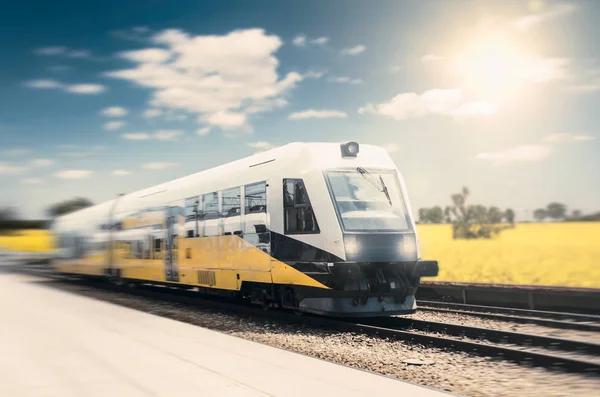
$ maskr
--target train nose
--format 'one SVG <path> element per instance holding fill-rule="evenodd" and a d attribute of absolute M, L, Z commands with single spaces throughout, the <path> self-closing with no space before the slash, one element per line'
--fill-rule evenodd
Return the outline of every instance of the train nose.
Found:
<path fill-rule="evenodd" d="M 380 262 L 380 263 L 417 261 L 418 257 L 418 248 L 415 235 L 413 233 L 373 234 L 360 233 L 362 234 L 348 234 L 344 236 L 344 243 L 346 258 L 347 261 L 370 263 Z"/>

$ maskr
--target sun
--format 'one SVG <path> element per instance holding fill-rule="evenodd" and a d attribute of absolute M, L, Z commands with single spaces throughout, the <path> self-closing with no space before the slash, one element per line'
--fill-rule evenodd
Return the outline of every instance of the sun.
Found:
<path fill-rule="evenodd" d="M 526 58 L 522 49 L 506 35 L 500 34 L 488 34 L 478 38 L 457 57 L 457 66 L 462 84 L 467 90 L 487 99 L 503 99 L 516 94 L 521 89 L 523 72 L 526 65 Z"/>

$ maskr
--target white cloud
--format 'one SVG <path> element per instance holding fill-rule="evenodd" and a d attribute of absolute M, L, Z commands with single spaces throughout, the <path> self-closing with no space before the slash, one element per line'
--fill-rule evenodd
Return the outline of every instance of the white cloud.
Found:
<path fill-rule="evenodd" d="M 288 119 L 293 120 L 316 118 L 320 119 L 323 118 L 345 118 L 348 116 L 345 112 L 334 110 L 319 110 L 309 109 L 307 110 L 293 113 L 288 116 Z"/>
<path fill-rule="evenodd" d="M 522 29 L 526 29 L 531 28 L 553 19 L 570 14 L 574 12 L 580 8 L 574 4 L 560 3 L 549 6 L 546 11 L 539 12 L 536 14 L 526 15 L 519 18 L 514 23 L 516 27 Z"/>
<path fill-rule="evenodd" d="M 316 39 L 311 40 L 311 44 L 320 45 L 324 45 L 328 43 L 329 42 L 329 38 L 327 37 L 321 36 L 323 37 L 314 38 Z"/>
<path fill-rule="evenodd" d="M 153 170 L 161 170 L 170 168 L 175 167 L 179 165 L 178 163 L 168 162 L 153 162 L 151 163 L 146 163 L 142 165 L 142 168 Z"/>
<path fill-rule="evenodd" d="M 183 134 L 183 132 L 179 130 L 158 130 L 154 135 L 154 139 L 162 141 L 167 141 L 174 140 L 179 136 Z"/>
<path fill-rule="evenodd" d="M 281 103 L 282 97 L 302 79 L 301 75 L 295 72 L 288 73 L 285 77 L 279 78 L 277 71 L 279 61 L 273 54 L 281 47 L 282 42 L 279 37 L 267 34 L 261 29 L 236 30 L 225 35 L 192 36 L 180 30 L 170 29 L 153 36 L 152 41 L 172 56 L 159 62 L 160 56 L 149 56 L 147 52 L 134 51 L 129 53 L 129 59 L 136 63 L 135 68 L 108 72 L 109 77 L 125 79 L 152 90 L 150 103 L 152 107 L 180 110 L 199 115 L 199 122 L 226 129 L 248 128 L 247 114 L 269 111 Z"/>
<path fill-rule="evenodd" d="M 362 84 L 363 80 L 358 78 L 354 79 L 349 78 L 351 77 L 343 76 L 332 76 L 328 78 L 329 83 L 330 82 L 338 83 L 353 84 Z"/>
<path fill-rule="evenodd" d="M 550 147 L 543 145 L 523 145 L 501 151 L 491 152 L 486 152 L 478 153 L 476 157 L 478 159 L 491 162 L 495 165 L 505 165 L 517 162 L 534 162 L 543 160 L 550 155 L 552 151 Z"/>
<path fill-rule="evenodd" d="M 597 64 L 595 67 L 589 68 L 584 68 L 576 73 L 577 78 L 572 82 L 568 88 L 569 90 L 580 93 L 591 93 L 595 92 L 600 91 L 600 68 Z"/>
<path fill-rule="evenodd" d="M 493 115 L 497 110 L 496 106 L 486 101 L 470 101 L 472 102 L 467 102 L 460 105 L 451 111 L 451 115 L 457 118 L 468 118 L 478 116 Z"/>
<path fill-rule="evenodd" d="M 151 135 L 147 133 L 127 133 L 122 135 L 123 138 L 129 140 L 149 140 L 151 139 Z"/>
<path fill-rule="evenodd" d="M 156 63 L 160 64 L 170 59 L 173 55 L 171 52 L 160 48 L 147 48 L 147 49 L 124 52 L 118 54 L 123 58 L 133 62 L 140 63 L 149 63 L 151 64 Z"/>
<path fill-rule="evenodd" d="M 36 159 L 31 162 L 31 165 L 34 167 L 39 167 L 41 168 L 48 167 L 52 166 L 55 162 L 54 160 L 50 159 L 45 159 L 41 158 L 43 159 Z"/>
<path fill-rule="evenodd" d="M 292 42 L 295 46 L 302 47 L 306 46 L 308 44 L 320 46 L 322 46 L 328 43 L 329 42 L 329 38 L 324 36 L 309 40 L 305 35 L 297 35 L 292 41 Z"/>
<path fill-rule="evenodd" d="M 172 141 L 177 139 L 177 137 L 183 135 L 183 131 L 177 130 L 160 130 L 154 133 L 127 133 L 122 135 L 122 139 L 132 140 L 136 140 L 138 141 L 145 140 Z"/>
<path fill-rule="evenodd" d="M 569 76 L 568 69 L 570 63 L 569 59 L 563 58 L 533 58 L 525 60 L 519 76 L 526 81 L 532 83 L 544 83 L 555 80 L 559 80 L 567 78 Z"/>
<path fill-rule="evenodd" d="M 98 94 L 106 91 L 106 87 L 102 85 L 96 84 L 74 84 L 70 85 L 61 83 L 57 81 L 49 79 L 38 79 L 24 82 L 24 85 L 29 88 L 36 89 L 60 89 L 66 92 L 76 94 Z"/>
<path fill-rule="evenodd" d="M 67 53 L 68 58 L 69 57 L 74 58 L 87 58 L 91 56 L 91 52 L 88 50 L 72 50 Z"/>
<path fill-rule="evenodd" d="M 379 104 L 368 104 L 357 111 L 361 114 L 373 113 L 389 117 L 398 120 L 402 120 L 410 118 L 422 117 L 431 114 L 436 114 L 462 118 L 477 116 L 489 115 L 496 112 L 496 108 L 493 104 L 483 101 L 465 101 L 463 93 L 460 89 L 433 89 L 420 94 L 412 92 L 399 94 L 387 102 Z"/>
<path fill-rule="evenodd" d="M 55 177 L 62 179 L 83 179 L 87 178 L 91 176 L 92 172 L 88 170 L 66 170 L 55 173 Z"/>
<path fill-rule="evenodd" d="M 350 55 L 355 56 L 353 55 L 358 55 L 365 51 L 368 48 L 364 45 L 358 45 L 351 47 L 342 49 L 341 52 L 344 55 Z"/>
<path fill-rule="evenodd" d="M 556 133 L 545 136 L 542 140 L 546 142 L 557 143 L 577 142 L 584 141 L 594 140 L 595 138 L 593 136 L 581 134 L 563 133 Z"/>
<path fill-rule="evenodd" d="M 61 88 L 62 84 L 54 80 L 46 79 L 40 79 L 38 80 L 33 80 L 25 82 L 24 85 L 29 88 L 38 89 L 50 89 Z"/>
<path fill-rule="evenodd" d="M 3 151 L 2 153 L 6 156 L 16 157 L 25 155 L 31 152 L 30 151 L 29 149 L 16 148 L 12 148 L 14 149 L 8 149 Z"/>
<path fill-rule="evenodd" d="M 199 118 L 199 122 L 204 122 L 211 125 L 221 128 L 223 130 L 231 130 L 240 129 L 246 126 L 247 116 L 245 113 L 239 113 L 224 111 L 217 112 L 206 115 Z"/>
<path fill-rule="evenodd" d="M 22 184 L 30 185 L 37 184 L 41 183 L 41 179 L 35 178 L 26 178 L 21 181 Z"/>
<path fill-rule="evenodd" d="M 125 170 L 113 170 L 111 174 L 115 176 L 127 176 L 131 174 L 129 171 Z"/>
<path fill-rule="evenodd" d="M 148 109 L 143 112 L 143 117 L 146 118 L 155 118 L 162 115 L 163 113 L 164 112 L 160 109 Z"/>
<path fill-rule="evenodd" d="M 65 55 L 72 58 L 86 58 L 92 55 L 89 50 L 77 49 L 70 49 L 64 46 L 52 46 L 50 47 L 44 47 L 36 49 L 33 52 L 34 54 L 44 56 L 50 56 Z"/>
<path fill-rule="evenodd" d="M 23 173 L 23 172 L 27 171 L 27 167 L 17 165 L 13 165 L 9 163 L 5 162 L 0 162 L 0 175 L 14 175 Z"/>
<path fill-rule="evenodd" d="M 315 71 L 309 71 L 303 75 L 303 78 L 310 78 L 319 79 L 324 76 L 326 72 L 322 71 L 317 72 Z"/>
<path fill-rule="evenodd" d="M 258 142 L 252 142 L 247 144 L 247 146 L 257 149 L 256 153 L 262 152 L 265 151 L 272 149 L 276 147 L 276 145 L 274 145 L 265 141 L 260 141 Z"/>
<path fill-rule="evenodd" d="M 292 41 L 294 45 L 301 47 L 306 45 L 306 36 L 302 35 L 299 35 L 295 37 L 294 38 Z"/>
<path fill-rule="evenodd" d="M 399 150 L 399 145 L 394 143 L 387 143 L 389 144 L 385 144 L 382 146 L 387 152 L 391 153 L 398 152 Z"/>
<path fill-rule="evenodd" d="M 434 62 L 438 61 L 442 59 L 443 58 L 434 54 L 426 54 L 428 55 L 424 55 L 421 59 L 422 62 Z"/>
<path fill-rule="evenodd" d="M 583 93 L 587 93 L 600 91 L 600 78 L 596 78 L 596 79 L 583 83 L 575 84 L 570 86 L 569 89 L 576 92 Z"/>
<path fill-rule="evenodd" d="M 104 125 L 104 129 L 107 130 L 117 130 L 122 128 L 126 123 L 123 121 L 118 120 L 114 121 L 110 121 L 105 123 Z"/>
<path fill-rule="evenodd" d="M 196 132 L 197 135 L 202 136 L 206 135 L 210 133 L 211 129 L 210 127 L 205 127 L 198 129 Z"/>
<path fill-rule="evenodd" d="M 107 89 L 103 85 L 97 84 L 73 84 L 75 85 L 70 85 L 65 88 L 65 92 L 66 91 L 70 93 L 81 94 L 98 94 L 103 92 Z"/>
<path fill-rule="evenodd" d="M 45 47 L 39 48 L 34 50 L 33 53 L 37 55 L 42 55 L 47 56 L 64 54 L 68 50 L 67 47 L 61 46 L 53 46 L 49 47 Z"/>
<path fill-rule="evenodd" d="M 108 107 L 102 110 L 101 114 L 107 117 L 123 117 L 127 115 L 128 113 L 127 109 L 117 106 L 111 106 L 113 107 Z"/>

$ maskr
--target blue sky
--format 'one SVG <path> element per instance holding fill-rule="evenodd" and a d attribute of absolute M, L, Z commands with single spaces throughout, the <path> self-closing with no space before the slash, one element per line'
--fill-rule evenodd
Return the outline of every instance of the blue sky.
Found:
<path fill-rule="evenodd" d="M 0 179 L 0 206 L 16 206 L 25 218 L 40 218 L 49 204 L 75 196 L 85 196 L 97 202 L 227 162 L 273 147 L 295 141 L 355 141 L 385 146 L 405 177 L 414 208 L 449 204 L 449 196 L 465 185 L 472 191 L 471 202 L 515 208 L 521 220 L 533 210 L 555 200 L 585 212 L 600 211 L 600 49 L 595 42 L 600 3 L 593 1 L 352 1 L 253 2 L 241 1 L 105 1 L 99 2 L 25 1 L 4 5 L 0 20 Z"/>

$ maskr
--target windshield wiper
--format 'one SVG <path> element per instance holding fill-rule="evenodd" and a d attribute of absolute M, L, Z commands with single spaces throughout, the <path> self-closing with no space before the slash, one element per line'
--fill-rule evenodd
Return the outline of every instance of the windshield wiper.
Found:
<path fill-rule="evenodd" d="M 372 175 L 365 169 L 361 167 L 357 167 L 357 171 L 366 179 L 376 187 L 380 192 L 384 193 L 390 205 L 391 206 L 392 206 L 392 202 L 389 193 L 388 189 L 383 180 L 380 174 L 379 177 L 379 183 L 375 180 L 374 180 Z"/>

